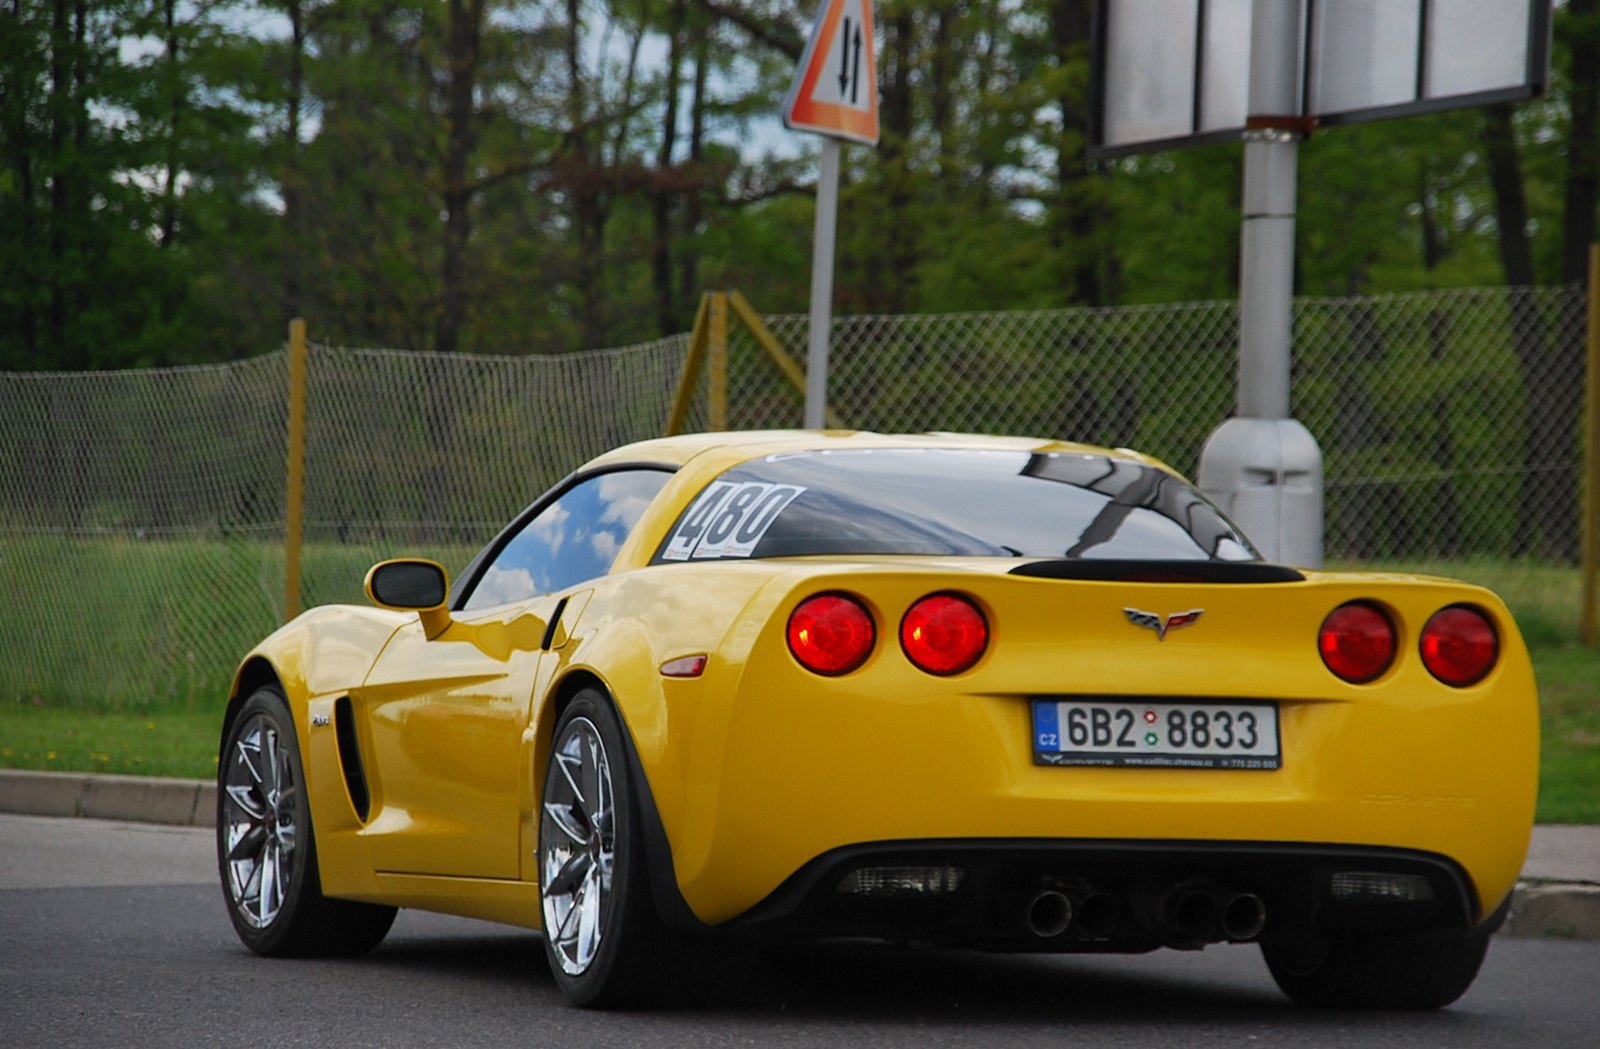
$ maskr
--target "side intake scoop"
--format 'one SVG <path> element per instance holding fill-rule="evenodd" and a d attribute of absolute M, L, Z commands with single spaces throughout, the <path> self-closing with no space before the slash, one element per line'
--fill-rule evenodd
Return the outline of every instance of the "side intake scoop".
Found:
<path fill-rule="evenodd" d="M 1156 561 L 1152 560 L 1112 560 L 1052 559 L 1032 561 L 1017 566 L 1010 571 L 1011 575 L 1049 579 L 1154 583 L 1274 583 L 1305 581 L 1305 575 L 1293 568 L 1268 563 L 1189 560 Z"/>

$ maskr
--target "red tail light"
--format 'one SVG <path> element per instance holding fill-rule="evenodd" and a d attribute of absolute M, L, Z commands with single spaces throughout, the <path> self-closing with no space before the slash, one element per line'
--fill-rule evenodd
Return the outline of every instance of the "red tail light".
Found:
<path fill-rule="evenodd" d="M 987 623 L 981 611 L 967 598 L 952 594 L 934 594 L 917 601 L 903 618 L 900 629 L 900 639 L 904 651 L 913 664 L 931 674 L 951 676 L 972 667 L 984 653 L 988 639 Z"/>
<path fill-rule="evenodd" d="M 1498 657 L 1498 636 L 1486 615 L 1472 607 L 1459 605 L 1445 608 L 1434 614 L 1423 628 L 1420 641 L 1422 659 L 1428 670 L 1438 679 L 1446 684 L 1457 687 L 1469 686 L 1481 680 L 1493 669 Z"/>
<path fill-rule="evenodd" d="M 1339 607 L 1326 617 L 1319 630 L 1318 645 L 1321 656 L 1328 669 L 1343 680 L 1357 684 L 1371 681 L 1382 675 L 1392 663 L 1396 649 L 1396 636 L 1394 627 L 1388 616 L 1376 606 L 1362 602 L 1352 602 Z"/>
<path fill-rule="evenodd" d="M 836 592 L 815 595 L 802 602 L 790 616 L 787 628 L 788 645 L 795 658 L 809 670 L 822 675 L 841 675 L 856 669 L 868 658 L 875 643 L 875 627 L 871 616 L 857 599 Z"/>

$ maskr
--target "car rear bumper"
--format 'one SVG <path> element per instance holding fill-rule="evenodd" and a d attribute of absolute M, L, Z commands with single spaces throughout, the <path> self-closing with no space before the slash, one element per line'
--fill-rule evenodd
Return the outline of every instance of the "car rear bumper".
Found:
<path fill-rule="evenodd" d="M 1445 857 L 1415 850 L 1291 843 L 1013 839 L 956 840 L 876 842 L 836 849 L 807 863 L 756 907 L 718 927 L 725 932 L 762 937 L 874 936 L 906 941 L 1011 951 L 1132 952 L 1162 947 L 1197 948 L 1216 942 L 1335 940 L 1354 937 L 1421 938 L 1462 935 L 1498 922 L 1504 909 L 1477 923 L 1482 907 L 1460 865 Z M 943 871 L 931 879 L 934 890 L 909 888 L 914 872 Z M 1412 899 L 1385 892 L 1384 887 L 1403 887 Z"/>

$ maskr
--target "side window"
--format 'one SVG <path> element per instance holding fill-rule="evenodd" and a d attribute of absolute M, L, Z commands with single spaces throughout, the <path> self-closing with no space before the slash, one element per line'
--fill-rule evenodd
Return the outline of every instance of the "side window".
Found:
<path fill-rule="evenodd" d="M 605 574 L 652 499 L 672 476 L 660 470 L 626 470 L 602 474 L 579 482 L 532 519 L 501 550 L 481 576 L 463 607 L 467 610 L 488 607 L 550 593 Z"/>

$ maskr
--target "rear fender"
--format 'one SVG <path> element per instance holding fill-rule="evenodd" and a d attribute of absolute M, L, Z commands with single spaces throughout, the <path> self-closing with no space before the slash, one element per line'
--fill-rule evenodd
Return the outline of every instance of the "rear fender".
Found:
<path fill-rule="evenodd" d="M 543 779 L 555 725 L 568 700 L 584 687 L 596 687 L 611 699 L 623 724 L 627 761 L 643 828 L 652 884 L 662 918 L 685 932 L 705 928 L 678 891 L 676 857 L 690 837 L 685 809 L 691 767 L 707 767 L 703 752 L 721 745 L 747 657 L 766 620 L 788 589 L 771 566 L 722 566 L 684 566 L 664 589 L 657 571 L 649 577 L 619 576 L 593 594 L 577 616 L 562 619 L 571 642 L 561 649 L 548 685 L 543 685 L 525 741 L 529 774 L 523 879 L 537 880 L 535 857 Z M 663 663 L 686 655 L 706 654 L 708 666 L 699 678 L 667 678 L 660 672 Z"/>

